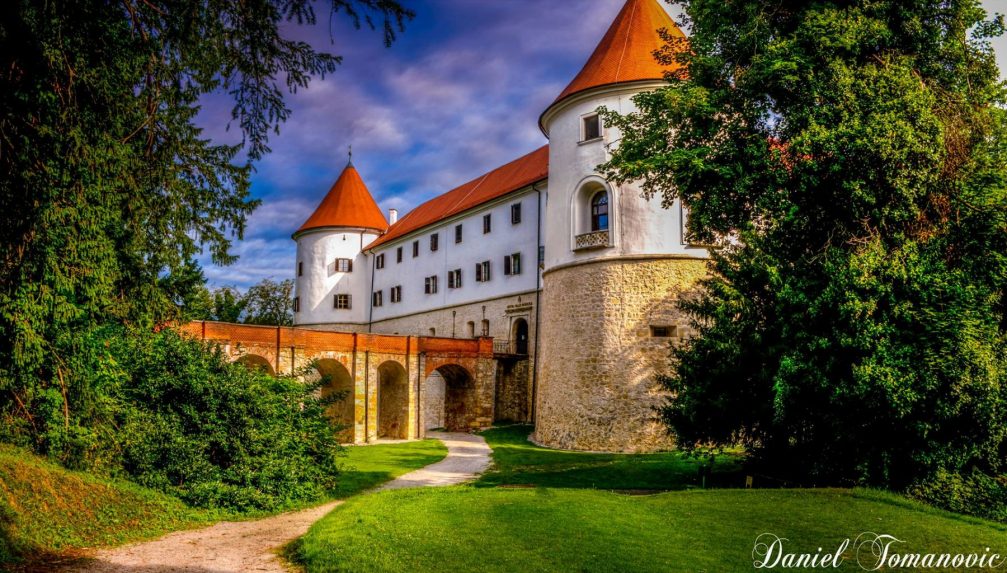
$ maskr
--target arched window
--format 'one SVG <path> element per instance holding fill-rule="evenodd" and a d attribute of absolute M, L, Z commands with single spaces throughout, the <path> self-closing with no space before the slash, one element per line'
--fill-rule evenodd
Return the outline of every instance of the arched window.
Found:
<path fill-rule="evenodd" d="M 599 191 L 591 198 L 591 232 L 608 230 L 609 226 L 609 201 L 607 191 Z"/>

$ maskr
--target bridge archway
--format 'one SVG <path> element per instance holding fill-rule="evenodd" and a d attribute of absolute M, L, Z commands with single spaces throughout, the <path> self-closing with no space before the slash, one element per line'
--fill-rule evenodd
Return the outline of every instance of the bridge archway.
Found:
<path fill-rule="evenodd" d="M 276 374 L 270 362 L 265 358 L 259 355 L 253 354 L 245 354 L 234 361 L 235 363 L 239 363 L 250 369 L 262 371 L 272 376 Z"/>
<path fill-rule="evenodd" d="M 342 427 L 339 433 L 339 440 L 343 442 L 352 441 L 354 437 L 355 405 L 354 384 L 349 370 L 339 361 L 332 359 L 322 359 L 314 361 L 314 367 L 322 381 L 320 390 L 321 396 L 325 398 L 338 395 L 337 399 L 327 407 L 327 413 L 334 423 Z"/>
<path fill-rule="evenodd" d="M 389 360 L 378 366 L 378 438 L 384 438 L 405 439 L 409 438 L 408 417 L 409 391 L 406 371 L 400 363 Z"/>
<path fill-rule="evenodd" d="M 431 372 L 424 381 L 423 393 L 424 430 L 442 427 L 450 431 L 467 431 L 472 429 L 476 418 L 477 404 L 475 381 L 471 373 L 465 368 L 456 364 L 447 364 L 438 367 Z"/>

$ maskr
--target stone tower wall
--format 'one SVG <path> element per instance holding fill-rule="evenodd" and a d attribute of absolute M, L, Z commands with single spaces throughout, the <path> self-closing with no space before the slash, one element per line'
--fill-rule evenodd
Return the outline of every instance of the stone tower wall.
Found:
<path fill-rule="evenodd" d="M 655 256 L 599 260 L 560 267 L 545 273 L 543 294 L 535 441 L 549 447 L 579 450 L 632 452 L 656 451 L 673 447 L 674 443 L 656 417 L 655 409 L 667 396 L 656 384 L 655 375 L 669 372 L 671 343 L 679 343 L 689 335 L 686 316 L 677 308 L 677 300 L 694 293 L 698 281 L 707 275 L 707 261 L 688 257 Z M 676 326 L 675 336 L 660 339 L 652 336 L 651 326 Z"/>

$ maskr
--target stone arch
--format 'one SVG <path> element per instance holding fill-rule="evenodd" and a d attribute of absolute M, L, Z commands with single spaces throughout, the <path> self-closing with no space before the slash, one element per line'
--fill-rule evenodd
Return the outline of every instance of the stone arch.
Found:
<path fill-rule="evenodd" d="M 475 380 L 471 373 L 465 368 L 456 364 L 447 364 L 438 367 L 429 373 L 424 382 L 424 430 L 441 427 L 451 431 L 467 431 L 475 427 L 477 411 L 477 400 Z"/>
<path fill-rule="evenodd" d="M 254 354 L 245 354 L 234 361 L 235 363 L 239 363 L 250 369 L 262 371 L 274 377 L 275 372 L 269 360 L 260 355 Z"/>
<path fill-rule="evenodd" d="M 355 410 L 355 391 L 352 376 L 347 368 L 339 361 L 332 359 L 321 359 L 314 362 L 314 367 L 322 381 L 320 391 L 323 398 L 338 394 L 340 397 L 327 408 L 327 413 L 333 422 L 343 427 L 339 434 L 340 441 L 352 441 L 354 436 Z"/>
<path fill-rule="evenodd" d="M 511 348 L 514 353 L 520 355 L 525 355 L 529 354 L 529 328 L 527 320 L 523 318 L 518 318 L 513 321 L 511 332 Z"/>
<path fill-rule="evenodd" d="M 378 438 L 385 438 L 404 439 L 408 438 L 408 415 L 409 395 L 408 378 L 405 368 L 398 362 L 389 360 L 378 366 Z"/>

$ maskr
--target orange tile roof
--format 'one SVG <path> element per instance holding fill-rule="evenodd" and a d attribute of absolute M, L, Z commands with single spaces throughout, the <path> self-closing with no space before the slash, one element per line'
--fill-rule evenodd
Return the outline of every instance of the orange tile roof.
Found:
<path fill-rule="evenodd" d="M 367 246 L 366 251 L 374 248 L 444 219 L 547 178 L 548 174 L 548 146 L 544 146 L 528 154 L 424 203 L 411 211 L 389 228 L 388 232 Z"/>
<path fill-rule="evenodd" d="M 665 72 L 677 70 L 678 64 L 667 68 L 656 61 L 654 53 L 665 45 L 658 33 L 658 29 L 665 28 L 674 36 L 685 38 L 684 34 L 656 0 L 628 0 L 617 17 L 581 71 L 558 97 L 554 104 L 568 97 L 586 90 L 607 85 L 636 81 L 662 79 Z"/>
<path fill-rule="evenodd" d="M 355 168 L 352 164 L 348 164 L 314 212 L 294 234 L 295 237 L 308 230 L 329 227 L 348 227 L 374 229 L 383 232 L 388 229 L 387 221 Z"/>

